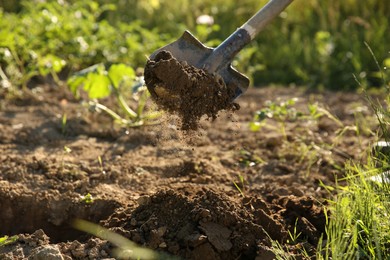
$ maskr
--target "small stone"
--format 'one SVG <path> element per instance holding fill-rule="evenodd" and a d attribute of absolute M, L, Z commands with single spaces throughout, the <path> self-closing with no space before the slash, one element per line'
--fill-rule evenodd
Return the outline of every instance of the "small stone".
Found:
<path fill-rule="evenodd" d="M 210 222 L 206 223 L 201 223 L 201 224 L 200 228 L 206 233 L 208 240 L 217 250 L 222 251 L 229 251 L 233 246 L 233 245 L 230 240 L 231 230 L 226 227 L 219 224 L 217 223 Z"/>
<path fill-rule="evenodd" d="M 99 257 L 99 251 L 98 247 L 94 247 L 90 249 L 88 253 L 89 260 L 90 259 L 98 259 Z"/>
<path fill-rule="evenodd" d="M 167 231 L 167 227 L 165 226 L 161 226 L 163 227 L 159 227 L 157 230 L 157 232 L 158 236 L 163 237 L 166 231 Z"/>
<path fill-rule="evenodd" d="M 140 206 L 147 205 L 151 203 L 151 197 L 146 195 L 139 197 L 137 201 Z"/>
<path fill-rule="evenodd" d="M 206 218 L 210 216 L 210 211 L 207 209 L 201 209 L 200 213 L 200 217 L 202 218 Z"/>
<path fill-rule="evenodd" d="M 166 242 L 163 242 L 159 244 L 159 248 L 166 248 L 167 246 Z"/>
<path fill-rule="evenodd" d="M 188 245 L 192 247 L 196 247 L 202 244 L 207 241 L 207 236 L 200 234 L 193 234 L 186 237 L 186 238 Z"/>
<path fill-rule="evenodd" d="M 294 193 L 292 194 L 299 197 L 304 196 L 304 191 L 298 188 L 293 186 L 293 187 L 290 188 L 292 193 Z"/>
<path fill-rule="evenodd" d="M 133 217 L 130 221 L 130 223 L 132 226 L 136 226 L 137 224 L 137 220 L 134 218 Z"/>
<path fill-rule="evenodd" d="M 282 196 L 286 196 L 289 195 L 289 191 L 285 188 L 283 187 L 281 187 L 277 189 L 272 192 L 276 195 Z"/>

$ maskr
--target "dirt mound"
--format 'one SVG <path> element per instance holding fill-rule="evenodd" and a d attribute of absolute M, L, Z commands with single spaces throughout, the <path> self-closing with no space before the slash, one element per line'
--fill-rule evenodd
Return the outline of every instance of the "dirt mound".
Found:
<path fill-rule="evenodd" d="M 264 227 L 270 232 L 272 237 L 285 238 L 287 233 L 279 222 L 268 215 L 264 214 L 267 222 L 257 224 L 252 222 L 253 217 L 240 205 L 229 200 L 225 197 L 210 191 L 200 191 L 192 197 L 183 195 L 170 190 L 163 192 L 159 192 L 154 195 L 141 198 L 139 207 L 133 211 L 125 210 L 119 211 L 112 215 L 106 222 L 108 227 L 114 228 L 135 242 L 146 245 L 154 249 L 165 249 L 170 253 L 188 259 L 235 259 L 240 255 L 249 259 L 255 257 L 257 253 L 257 242 L 270 244 Z M 122 227 L 119 231 L 117 227 Z"/>
<path fill-rule="evenodd" d="M 234 96 L 234 92 L 226 86 L 222 78 L 217 75 L 213 75 L 201 69 L 189 65 L 184 62 L 180 62 L 173 57 L 170 52 L 162 51 L 157 54 L 153 60 L 149 60 L 146 65 L 144 74 L 147 87 L 158 106 L 162 109 L 172 113 L 178 114 L 182 121 L 182 130 L 196 130 L 198 126 L 198 122 L 201 117 L 205 115 L 209 118 L 215 120 L 220 110 L 239 110 L 238 104 L 232 102 Z"/>

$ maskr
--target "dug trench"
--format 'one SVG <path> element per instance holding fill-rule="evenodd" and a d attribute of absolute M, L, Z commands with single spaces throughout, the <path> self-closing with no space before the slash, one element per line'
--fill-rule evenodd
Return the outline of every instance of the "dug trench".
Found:
<path fill-rule="evenodd" d="M 0 187 L 0 203 L 1 207 L 0 222 L 0 234 L 14 235 L 22 233 L 32 233 L 41 228 L 50 237 L 50 241 L 57 243 L 72 240 L 84 241 L 86 239 L 84 233 L 78 231 L 71 226 L 72 222 L 75 218 L 88 219 L 93 222 L 97 222 L 108 217 L 120 204 L 112 200 L 98 199 L 93 202 L 95 203 L 87 204 L 78 193 L 72 192 L 75 187 L 68 187 L 65 181 L 61 186 L 62 180 L 52 180 L 60 177 L 50 172 L 49 163 L 44 160 L 28 159 L 13 158 L 7 157 L 1 161 L 2 179 Z M 26 174 L 37 175 L 41 175 L 45 179 L 39 178 L 27 178 L 29 182 L 27 186 L 24 180 Z M 34 183 L 47 183 L 44 186 L 34 185 Z"/>
<path fill-rule="evenodd" d="M 375 137 L 368 131 L 363 139 L 352 131 L 345 131 L 343 137 L 339 137 L 340 123 L 324 115 L 316 120 L 289 120 L 285 122 L 285 133 L 277 130 L 281 127 L 277 121 L 270 120 L 261 131 L 251 132 L 249 125 L 255 112 L 268 100 L 286 100 L 297 97 L 296 109 L 303 112 L 309 100 L 327 105 L 344 126 L 355 125 L 358 110 L 365 119 L 373 116 L 361 96 L 350 93 L 312 93 L 296 88 L 273 88 L 251 89 L 239 101 L 241 108 L 233 117 L 222 112 L 214 121 L 200 120 L 198 131 L 189 144 L 178 128 L 175 120 L 144 128 L 124 129 L 113 124 L 104 116 L 93 114 L 83 108 L 65 90 L 47 86 L 40 86 L 42 90 L 21 99 L 1 99 L 0 124 L 0 236 L 19 235 L 15 242 L 0 247 L 0 259 L 100 259 L 113 257 L 114 244 L 76 230 L 70 224 L 74 218 L 85 219 L 107 228 L 139 244 L 170 255 L 188 259 L 272 259 L 276 256 L 271 251 L 272 240 L 280 243 L 292 255 L 300 258 L 303 247 L 312 257 L 325 226 L 324 206 L 331 194 L 323 187 L 334 184 L 335 178 L 343 176 L 342 166 L 347 159 L 361 159 L 360 155 Z M 69 116 L 65 132 L 61 117 L 65 113 Z M 85 200 L 87 193 L 92 195 L 92 201 Z M 293 242 L 290 234 L 294 234 L 298 237 Z M 375 129 L 376 124 L 366 124 Z"/>

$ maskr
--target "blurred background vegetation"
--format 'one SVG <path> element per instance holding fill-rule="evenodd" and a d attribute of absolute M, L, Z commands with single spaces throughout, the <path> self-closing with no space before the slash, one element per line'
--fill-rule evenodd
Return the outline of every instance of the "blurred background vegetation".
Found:
<path fill-rule="evenodd" d="M 210 46 L 215 46 L 232 33 L 265 4 L 267 0 L 216 0 L 212 1 L 190 0 L 88 0 L 81 1 L 71 0 L 0 0 L 0 79 L 4 87 L 8 84 L 26 85 L 32 77 L 70 73 L 97 63 L 125 63 L 135 68 L 143 68 L 147 56 L 156 49 L 180 37 L 184 30 L 188 29 L 200 40 Z M 247 47 L 237 57 L 234 63 L 237 69 L 250 77 L 254 86 L 261 86 L 271 84 L 293 84 L 319 88 L 351 90 L 359 87 L 353 74 L 363 86 L 376 87 L 383 85 L 380 70 L 365 43 L 372 49 L 381 69 L 390 67 L 390 35 L 389 31 L 390 7 L 388 0 L 320 0 L 296 0 Z M 197 24 L 197 18 L 202 15 L 208 15 L 213 18 L 213 23 Z M 384 70 L 385 80 L 389 79 L 389 70 Z"/>

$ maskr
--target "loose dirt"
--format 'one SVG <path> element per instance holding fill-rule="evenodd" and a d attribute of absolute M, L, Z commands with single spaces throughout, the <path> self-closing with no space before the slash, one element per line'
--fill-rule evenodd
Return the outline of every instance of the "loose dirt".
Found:
<path fill-rule="evenodd" d="M 174 58 L 170 52 L 166 51 L 161 51 L 156 55 L 154 59 L 147 62 L 145 69 L 145 80 L 147 87 L 150 92 L 152 97 L 161 109 L 168 111 L 170 113 L 175 113 L 179 115 L 182 121 L 182 130 L 197 130 L 199 121 L 202 116 L 206 116 L 210 119 L 215 120 L 220 110 L 230 110 L 234 111 L 239 109 L 238 104 L 233 102 L 234 93 L 231 89 L 227 87 L 222 78 L 211 74 L 203 70 L 179 61 Z"/>
<path fill-rule="evenodd" d="M 300 258 L 303 247 L 312 257 L 325 225 L 324 206 L 330 195 L 323 185 L 334 185 L 335 178 L 343 176 L 342 165 L 349 159 L 362 160 L 366 150 L 373 141 L 377 126 L 367 103 L 359 95 L 351 93 L 310 93 L 298 88 L 271 88 L 251 89 L 238 100 L 241 108 L 235 115 L 223 113 L 214 121 L 200 120 L 201 128 L 190 144 L 184 141 L 181 133 L 172 122 L 140 128 L 122 129 L 115 125 L 105 115 L 91 113 L 80 105 L 67 91 L 47 86 L 40 86 L 30 95 L 12 99 L 0 96 L 0 236 L 18 235 L 17 241 L 0 247 L 0 259 L 113 259 L 115 244 L 74 229 L 71 224 L 75 218 L 91 221 L 120 234 L 138 244 L 173 257 L 185 259 L 273 259 L 276 255 L 270 250 L 274 240 L 280 243 L 290 254 Z M 317 119 L 287 120 L 283 122 L 269 119 L 260 131 L 252 132 L 249 126 L 255 112 L 264 107 L 266 100 L 281 101 L 298 97 L 295 109 L 308 113 L 307 102 L 329 110 L 338 120 L 323 114 Z M 295 241 L 291 240 L 289 233 L 299 235 Z M 89 193 L 92 197 L 92 203 L 85 199 Z M 67 114 L 66 125 L 62 120 Z"/>

